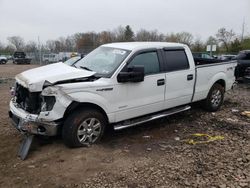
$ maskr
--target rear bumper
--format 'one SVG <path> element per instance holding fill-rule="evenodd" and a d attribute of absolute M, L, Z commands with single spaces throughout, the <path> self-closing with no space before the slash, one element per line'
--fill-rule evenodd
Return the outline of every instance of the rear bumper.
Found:
<path fill-rule="evenodd" d="M 30 64 L 31 60 L 32 59 L 14 59 L 14 62 L 18 64 Z"/>
<path fill-rule="evenodd" d="M 40 120 L 36 114 L 31 114 L 18 107 L 16 103 L 11 100 L 10 103 L 10 107 L 9 116 L 12 121 L 13 126 L 18 130 L 23 133 L 27 133 L 41 135 L 49 136 L 53 136 L 57 135 L 60 123 L 52 122 L 48 122 Z"/>

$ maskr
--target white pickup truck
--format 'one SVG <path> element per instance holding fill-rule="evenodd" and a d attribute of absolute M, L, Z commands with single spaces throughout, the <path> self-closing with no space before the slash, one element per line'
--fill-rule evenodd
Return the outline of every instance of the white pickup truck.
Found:
<path fill-rule="evenodd" d="M 102 45 L 72 66 L 61 63 L 57 63 L 29 70 L 17 75 L 12 100 L 11 98 L 9 115 L 17 129 L 23 133 L 53 136 L 61 133 L 66 146 L 76 147 L 97 142 L 102 137 L 105 127 L 112 125 L 116 131 L 128 127 L 190 109 L 189 104 L 198 101 L 202 101 L 205 108 L 209 111 L 217 111 L 223 103 L 224 94 L 227 90 L 231 89 L 235 81 L 234 72 L 236 65 L 235 61 L 196 66 L 190 49 L 185 44 L 158 42 L 129 42 L 127 43 L 114 43 Z"/>

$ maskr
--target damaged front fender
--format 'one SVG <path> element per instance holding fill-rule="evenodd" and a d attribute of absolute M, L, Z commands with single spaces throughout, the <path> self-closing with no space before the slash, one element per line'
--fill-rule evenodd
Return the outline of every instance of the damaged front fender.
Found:
<path fill-rule="evenodd" d="M 56 101 L 52 110 L 50 111 L 41 111 L 38 117 L 39 119 L 48 121 L 52 121 L 57 120 L 63 118 L 64 113 L 69 105 L 72 103 L 73 99 L 62 90 L 62 87 L 58 86 L 49 86 L 42 91 L 41 95 L 44 96 L 54 96 L 56 100 Z"/>

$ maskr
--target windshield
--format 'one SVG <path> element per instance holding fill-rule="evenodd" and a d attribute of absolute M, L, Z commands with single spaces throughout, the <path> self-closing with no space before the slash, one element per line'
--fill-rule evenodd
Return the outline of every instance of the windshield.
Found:
<path fill-rule="evenodd" d="M 202 58 L 208 59 L 212 59 L 214 58 L 209 55 L 207 54 L 202 54 Z"/>
<path fill-rule="evenodd" d="M 76 62 L 82 58 L 78 56 L 74 57 L 73 57 L 65 61 L 64 63 L 68 65 L 72 65 Z"/>
<path fill-rule="evenodd" d="M 116 69 L 121 63 L 128 55 L 130 51 L 114 48 L 101 46 L 93 51 L 75 64 L 74 65 L 75 67 L 85 69 L 89 71 L 93 71 L 101 75 L 108 75 L 114 72 Z"/>

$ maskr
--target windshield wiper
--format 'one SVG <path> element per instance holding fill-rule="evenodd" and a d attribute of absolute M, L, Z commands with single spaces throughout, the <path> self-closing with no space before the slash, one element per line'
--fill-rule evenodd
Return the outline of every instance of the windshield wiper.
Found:
<path fill-rule="evenodd" d="M 87 67 L 79 66 L 80 68 L 90 71 L 94 71 L 92 70 Z"/>

